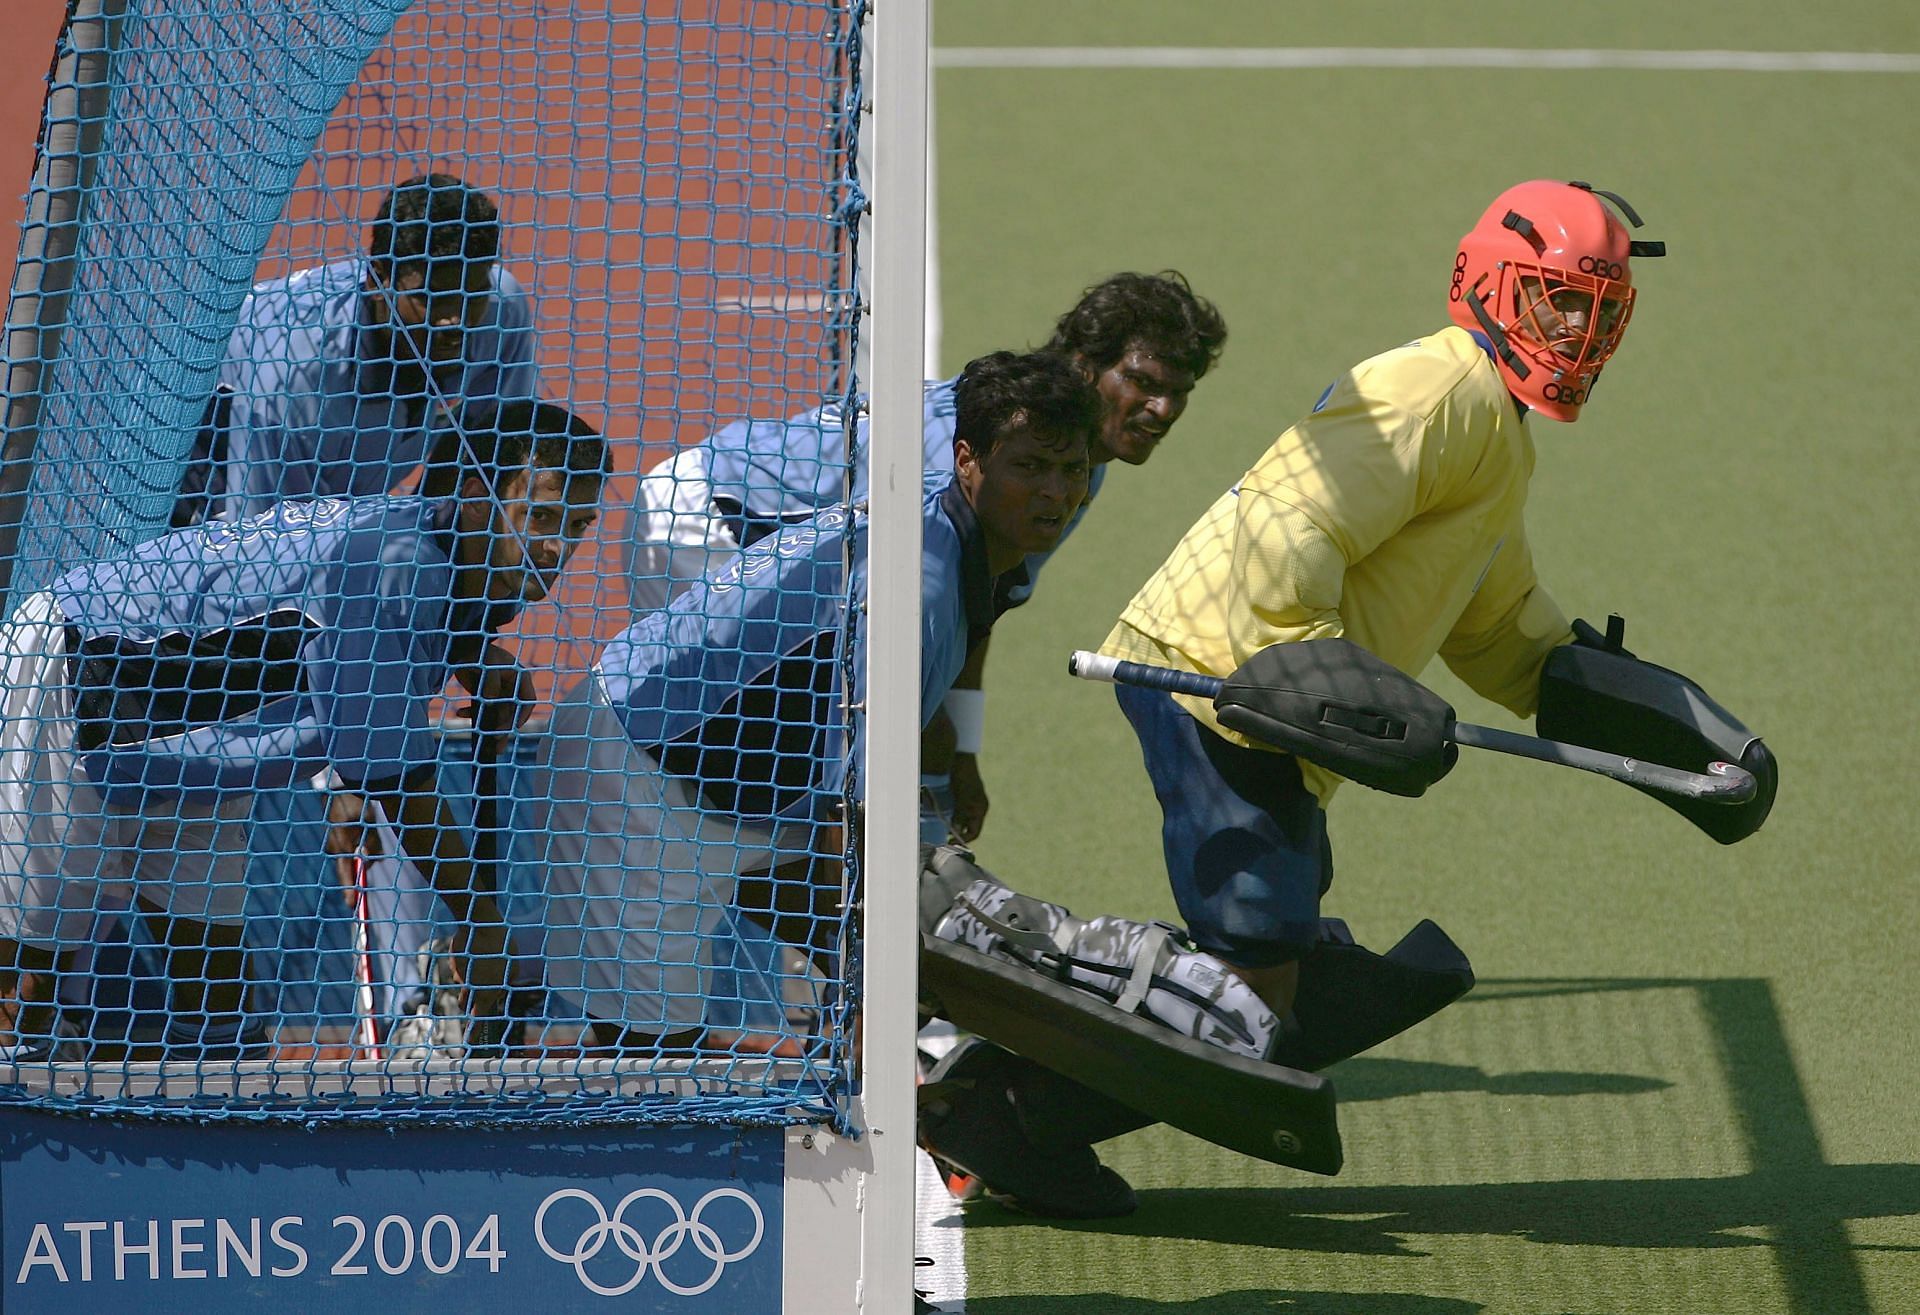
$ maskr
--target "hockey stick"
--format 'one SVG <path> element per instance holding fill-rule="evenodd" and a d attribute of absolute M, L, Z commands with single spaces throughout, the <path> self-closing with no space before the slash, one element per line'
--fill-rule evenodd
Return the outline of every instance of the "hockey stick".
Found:
<path fill-rule="evenodd" d="M 355 958 L 356 1027 L 355 1031 L 356 1047 L 368 1058 L 376 1062 L 382 1060 L 372 968 L 369 901 L 365 854 L 357 851 L 352 858 L 353 885 L 351 899 L 353 918 L 353 947 Z"/>
<path fill-rule="evenodd" d="M 1728 762 L 1713 762 L 1703 774 L 1546 739 L 1458 721 L 1451 723 L 1447 738 L 1458 745 L 1489 750 L 1591 772 L 1656 793 L 1717 803 L 1736 804 L 1752 799 L 1758 785 L 1749 771 Z M 1218 677 L 1126 661 L 1079 650 L 1069 660 L 1069 673 L 1083 679 L 1144 687 L 1213 700 L 1218 696 L 1225 681 Z"/>

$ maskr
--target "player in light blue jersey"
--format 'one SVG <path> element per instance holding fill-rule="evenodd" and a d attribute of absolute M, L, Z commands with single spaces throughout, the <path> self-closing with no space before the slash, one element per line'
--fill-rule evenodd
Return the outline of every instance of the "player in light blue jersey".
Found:
<path fill-rule="evenodd" d="M 851 422 L 837 403 L 781 421 L 741 420 L 659 464 L 642 480 L 628 534 L 627 567 L 635 615 L 655 610 L 741 547 L 830 503 L 864 501 L 868 424 L 864 403 L 857 405 Z M 1181 416 L 1191 390 L 1215 363 L 1227 337 L 1224 322 L 1213 305 L 1193 293 L 1183 276 L 1171 271 L 1155 275 L 1123 272 L 1094 285 L 1057 323 L 1046 349 L 1070 357 L 1094 381 L 1104 414 L 1090 451 L 1094 467 L 1085 511 L 1101 488 L 1110 462 L 1144 465 Z M 943 840 L 948 829 L 965 842 L 978 837 L 989 807 L 977 760 L 984 729 L 983 645 L 973 668 L 963 673 L 929 733 L 925 765 L 932 808 L 928 819 Z M 936 473 L 953 469 L 954 379 L 925 383 L 922 433 L 925 467 Z M 1025 581 L 1008 582 L 1008 603 L 1018 605 L 1028 598 L 1050 551 L 1031 556 Z M 851 487 L 847 486 L 849 429 L 855 448 Z"/>
<path fill-rule="evenodd" d="M 250 520 L 210 522 L 153 539 L 122 558 L 79 566 L 21 605 L 0 631 L 0 700 L 7 712 L 0 748 L 0 965 L 28 969 L 18 1033 L 50 1043 L 57 1035 L 44 1007 L 101 894 L 126 895 L 163 930 L 173 991 L 167 1040 L 172 1053 L 214 1056 L 244 1049 L 246 823 L 253 792 L 324 775 L 335 790 L 336 848 L 359 848 L 373 823 L 391 819 L 401 847 L 464 926 L 467 982 L 493 1012 L 505 965 L 504 929 L 485 855 L 477 861 L 436 781 L 438 752 L 429 709 L 454 674 L 489 695 L 520 682 L 488 661 L 489 636 L 528 603 L 545 597 L 594 518 L 608 453 L 591 427 L 548 403 L 470 409 L 445 481 L 454 495 L 288 501 Z"/>
<path fill-rule="evenodd" d="M 371 226 L 368 255 L 301 271 L 256 285 L 243 304 L 172 520 L 177 527 L 211 516 L 237 519 L 259 513 L 281 499 L 386 493 L 422 460 L 432 432 L 464 403 L 536 396 L 531 300 L 516 278 L 499 264 L 500 222 L 488 195 L 447 174 L 432 174 L 402 182 L 389 193 Z"/>
<path fill-rule="evenodd" d="M 867 562 L 865 512 L 833 506 L 760 541 L 608 644 L 587 681 L 559 706 L 533 768 L 521 774 L 515 832 L 545 896 L 523 915 L 543 933 L 547 986 L 591 1021 L 593 1041 L 620 1050 L 715 1046 L 768 1049 L 784 1041 L 778 1033 L 719 1039 L 703 1035 L 713 1024 L 712 953 L 732 939 L 729 923 L 748 911 L 774 923 L 782 938 L 826 956 L 834 917 L 817 915 L 841 895 L 835 840 L 849 759 L 864 688 L 862 626 Z M 921 707 L 929 719 L 1006 602 L 996 582 L 1057 543 L 1085 496 L 1099 403 L 1075 365 L 1055 354 L 996 354 L 971 363 L 957 381 L 953 474 L 931 478 L 923 503 Z"/>

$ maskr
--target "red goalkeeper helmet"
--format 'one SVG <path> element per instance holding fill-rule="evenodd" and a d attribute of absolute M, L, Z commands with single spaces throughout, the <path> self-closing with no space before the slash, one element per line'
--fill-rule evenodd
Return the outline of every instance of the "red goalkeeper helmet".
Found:
<path fill-rule="evenodd" d="M 1509 390 L 1529 407 L 1557 420 L 1573 422 L 1590 395 L 1602 367 L 1617 349 L 1631 315 L 1635 295 L 1630 268 L 1633 256 L 1664 256 L 1665 243 L 1632 240 L 1608 202 L 1636 229 L 1643 221 L 1623 198 L 1584 183 L 1538 180 L 1517 185 L 1499 196 L 1458 246 L 1449 295 L 1451 317 L 1458 325 L 1485 335 L 1492 343 L 1496 365 Z"/>

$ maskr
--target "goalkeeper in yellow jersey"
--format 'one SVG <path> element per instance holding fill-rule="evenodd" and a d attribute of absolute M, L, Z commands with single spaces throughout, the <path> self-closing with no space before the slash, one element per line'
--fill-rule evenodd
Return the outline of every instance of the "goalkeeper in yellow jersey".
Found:
<path fill-rule="evenodd" d="M 1437 654 L 1474 690 L 1524 716 L 1534 713 L 1542 665 L 1551 649 L 1574 638 L 1567 620 L 1537 580 L 1523 520 L 1534 455 L 1529 416 L 1573 422 L 1621 341 L 1634 305 L 1633 258 L 1664 253 L 1663 245 L 1632 240 L 1624 223 L 1640 220 L 1621 199 L 1579 183 L 1532 181 L 1503 192 L 1459 244 L 1447 294 L 1452 326 L 1363 361 L 1345 373 L 1207 510 L 1128 605 L 1101 650 L 1110 656 L 1224 677 L 1273 644 L 1342 636 L 1416 677 Z M 1117 696 L 1138 737 L 1164 816 L 1163 844 L 1176 903 L 1198 946 L 1230 962 L 1284 1018 L 1292 1006 L 1301 962 L 1320 934 L 1319 902 L 1333 875 L 1324 809 L 1340 778 L 1222 727 L 1208 701 L 1122 685 Z"/>
<path fill-rule="evenodd" d="M 1088 1006 L 971 971 L 963 958 L 933 953 L 939 1004 L 982 1035 L 954 1049 L 923 1084 L 920 1141 L 949 1167 L 1034 1212 L 1090 1216 L 1130 1210 L 1133 1194 L 1092 1155 L 1092 1145 L 1158 1119 L 1235 1150 L 1327 1173 L 1339 1167 L 1331 1094 L 1293 1082 L 1418 1024 L 1472 987 L 1471 964 L 1438 926 L 1424 920 L 1383 955 L 1358 946 L 1341 921 L 1319 916 L 1333 870 L 1324 810 L 1340 779 L 1329 769 L 1395 794 L 1418 795 L 1452 766 L 1453 711 L 1414 680 L 1437 655 L 1474 690 L 1526 717 L 1551 741 L 1699 773 L 1734 763 L 1754 787 L 1738 800 L 1655 795 L 1722 844 L 1757 831 L 1777 791 L 1777 770 L 1762 741 L 1683 675 L 1639 660 L 1621 646 L 1624 622 L 1611 617 L 1606 635 L 1565 617 L 1536 580 L 1524 511 L 1534 463 L 1530 416 L 1575 421 L 1624 335 L 1634 304 L 1632 264 L 1665 248 L 1628 235 L 1641 219 L 1622 198 L 1578 182 L 1532 181 L 1503 192 L 1458 246 L 1447 291 L 1453 325 L 1352 366 L 1209 508 L 1127 606 L 1102 648 L 1104 658 L 1194 674 L 1220 690 L 1206 699 L 1167 693 L 1153 682 L 1116 686 L 1161 804 L 1168 876 L 1194 948 L 1224 962 L 1270 1006 L 1276 1025 L 1267 1072 L 1171 1044 L 1155 1046 L 1118 998 Z M 1074 1043 L 1097 1028 L 1104 1050 Z"/>

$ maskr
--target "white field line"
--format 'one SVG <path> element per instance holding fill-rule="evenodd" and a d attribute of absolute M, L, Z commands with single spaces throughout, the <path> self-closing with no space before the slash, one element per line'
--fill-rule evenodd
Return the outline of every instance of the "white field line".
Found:
<path fill-rule="evenodd" d="M 916 1148 L 916 1194 L 915 1255 L 932 1257 L 934 1264 L 929 1268 L 916 1271 L 915 1286 L 930 1292 L 930 1300 L 946 1315 L 964 1315 L 966 1290 L 965 1237 L 962 1206 L 949 1193 L 928 1154 Z"/>
<path fill-rule="evenodd" d="M 933 65 L 942 68 L 1077 69 L 1081 68 L 1148 69 L 1483 68 L 1531 70 L 1631 70 L 1780 73 L 1920 73 L 1920 53 L 1697 50 L 1655 50 L 1385 47 L 935 47 Z"/>

